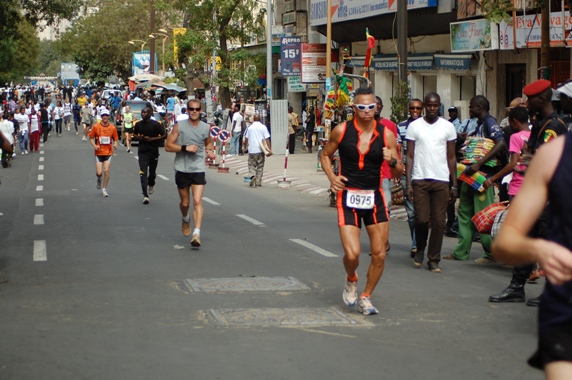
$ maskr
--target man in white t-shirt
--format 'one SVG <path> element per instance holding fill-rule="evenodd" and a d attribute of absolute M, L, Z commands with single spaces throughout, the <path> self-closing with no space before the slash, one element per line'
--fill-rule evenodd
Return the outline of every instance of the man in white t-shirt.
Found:
<path fill-rule="evenodd" d="M 431 233 L 427 251 L 428 268 L 431 272 L 440 273 L 439 263 L 441 259 L 441 250 L 444 231 L 447 206 L 449 202 L 454 202 L 458 195 L 456 170 L 455 144 L 457 135 L 454 125 L 448 121 L 439 117 L 439 111 L 441 103 L 440 97 L 437 93 L 431 92 L 425 96 L 424 106 L 425 110 L 425 116 L 410 123 L 406 131 L 407 151 L 407 165 L 406 170 L 407 180 L 406 197 L 414 202 L 415 214 L 415 227 L 417 252 L 414 257 L 414 266 L 421 267 L 424 257 L 424 253 L 429 233 L 429 221 L 431 220 Z M 449 191 L 449 181 L 452 177 L 452 187 Z"/>
<path fill-rule="evenodd" d="M 242 123 L 244 119 L 242 113 L 238 105 L 235 111 L 232 118 L 232 133 L 229 156 L 238 155 L 239 151 L 239 144 L 241 143 Z"/>
<path fill-rule="evenodd" d="M 15 113 L 14 117 L 19 124 L 18 140 L 19 144 L 20 152 L 22 154 L 28 154 L 29 132 L 29 125 L 30 121 L 29 117 L 26 113 L 25 108 L 21 107 L 20 110 Z"/>
<path fill-rule="evenodd" d="M 260 187 L 262 179 L 265 160 L 266 155 L 261 148 L 261 143 L 265 143 L 268 151 L 267 155 L 270 156 L 272 153 L 270 139 L 270 135 L 266 126 L 261 123 L 259 114 L 253 115 L 254 123 L 250 124 L 245 133 L 245 145 L 247 146 L 249 155 L 248 160 L 248 164 L 249 174 L 251 179 L 250 184 L 251 188 L 255 186 Z"/>

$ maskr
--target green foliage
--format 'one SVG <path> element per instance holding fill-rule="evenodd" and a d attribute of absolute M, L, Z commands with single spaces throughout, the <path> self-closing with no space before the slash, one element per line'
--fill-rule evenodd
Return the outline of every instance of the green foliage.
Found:
<path fill-rule="evenodd" d="M 512 16 L 513 6 L 512 0 L 481 0 L 478 4 L 480 3 L 480 8 L 483 13 L 488 20 L 492 22 L 499 23 L 503 20 L 509 22 Z M 536 0 L 541 1 L 543 0 Z"/>
<path fill-rule="evenodd" d="M 221 58 L 220 68 L 215 79 L 215 84 L 220 85 L 219 98 L 225 108 L 230 106 L 230 100 L 229 89 L 233 89 L 240 81 L 246 84 L 255 84 L 258 73 L 265 70 L 265 55 L 263 60 L 257 55 L 253 56 L 243 46 L 255 42 L 256 38 L 262 37 L 264 31 L 260 26 L 264 25 L 265 9 L 260 9 L 256 0 L 206 0 L 199 2 L 192 0 L 165 0 L 157 2 L 157 6 L 173 14 L 173 23 L 178 23 L 176 10 L 184 12 L 185 18 L 188 22 L 186 34 L 177 37 L 177 44 L 179 48 L 177 64 L 181 67 L 185 64 L 186 70 L 183 79 L 189 89 L 193 80 L 196 76 L 206 84 L 210 82 L 210 73 L 204 71 L 204 67 L 216 49 L 216 55 Z"/>
<path fill-rule="evenodd" d="M 40 42 L 40 51 L 38 59 L 38 65 L 34 71 L 33 75 L 37 76 L 43 73 L 47 76 L 55 76 L 58 74 L 62 62 L 69 62 L 73 60 L 68 56 L 64 56 L 58 51 L 57 42 L 48 40 L 44 40 Z"/>
<path fill-rule="evenodd" d="M 396 124 L 402 121 L 407 119 L 408 115 L 408 106 L 410 99 L 410 90 L 408 82 L 404 81 L 400 81 L 394 94 L 390 99 L 391 103 L 391 114 L 390 119 Z"/>
<path fill-rule="evenodd" d="M 99 12 L 81 18 L 75 21 L 72 28 L 62 34 L 56 47 L 59 53 L 70 57 L 80 68 L 82 77 L 94 82 L 105 81 L 111 75 L 116 75 L 125 79 L 131 75 L 131 66 L 132 52 L 140 50 L 141 45 L 137 41 L 134 46 L 127 43 L 135 39 L 147 42 L 145 49 L 155 40 L 149 38 L 149 2 L 145 0 L 131 0 L 127 2 L 118 0 L 109 0 L 98 3 Z M 161 25 L 162 21 L 159 15 L 156 21 L 157 25 Z"/>
<path fill-rule="evenodd" d="M 37 58 L 40 52 L 39 43 L 35 28 L 26 20 L 22 20 L 17 24 L 17 28 L 13 36 L 0 41 L 0 51 L 3 51 L 0 55 L 0 83 L 13 81 L 16 82 L 22 82 L 25 76 L 32 74 L 33 70 L 37 65 Z"/>

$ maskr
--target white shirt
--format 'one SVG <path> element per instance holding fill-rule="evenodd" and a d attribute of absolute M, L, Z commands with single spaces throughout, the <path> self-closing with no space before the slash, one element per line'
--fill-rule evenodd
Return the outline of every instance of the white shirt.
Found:
<path fill-rule="evenodd" d="M 6 138 L 11 146 L 14 142 L 13 135 L 12 135 L 14 131 L 14 126 L 12 122 L 8 120 L 4 120 L 0 122 L 0 130 Z"/>
<path fill-rule="evenodd" d="M 243 118 L 240 112 L 235 112 L 232 119 L 232 125 L 234 126 L 232 130 L 232 132 L 241 132 L 242 128 L 241 126 L 242 124 Z M 235 122 L 236 120 L 236 124 Z"/>
<path fill-rule="evenodd" d="M 29 116 L 25 114 L 18 113 L 14 115 L 14 118 L 18 121 L 19 125 L 21 131 L 26 130 L 27 132 L 28 128 L 29 120 Z"/>
<path fill-rule="evenodd" d="M 405 139 L 415 142 L 414 158 L 412 176 L 412 180 L 424 180 L 429 179 L 446 182 L 449 182 L 449 171 L 447 155 L 447 143 L 456 140 L 456 130 L 453 124 L 444 119 L 439 118 L 432 124 L 427 123 L 422 116 L 408 125 Z"/>
<path fill-rule="evenodd" d="M 260 142 L 265 139 L 269 139 L 270 137 L 267 127 L 260 122 L 256 121 L 250 124 L 245 133 L 245 138 L 248 138 L 248 153 L 253 154 L 262 153 L 260 146 Z"/>
<path fill-rule="evenodd" d="M 37 112 L 36 114 L 30 115 L 31 122 L 30 123 L 30 132 L 34 132 L 39 130 L 39 115 Z"/>

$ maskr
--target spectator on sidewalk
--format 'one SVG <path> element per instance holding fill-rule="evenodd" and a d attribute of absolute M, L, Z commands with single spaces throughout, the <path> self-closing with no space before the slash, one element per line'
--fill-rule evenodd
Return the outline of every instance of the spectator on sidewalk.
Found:
<path fill-rule="evenodd" d="M 255 114 L 253 117 L 254 122 L 250 124 L 245 133 L 245 144 L 248 150 L 248 167 L 250 178 L 250 187 L 260 187 L 262 180 L 266 154 L 260 145 L 265 143 L 268 148 L 268 157 L 272 154 L 270 135 L 266 126 L 261 123 L 259 114 Z"/>

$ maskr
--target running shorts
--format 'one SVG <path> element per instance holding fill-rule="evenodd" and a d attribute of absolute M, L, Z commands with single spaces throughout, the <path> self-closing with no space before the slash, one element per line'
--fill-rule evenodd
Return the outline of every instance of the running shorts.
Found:
<path fill-rule="evenodd" d="M 348 190 L 347 189 L 337 192 L 336 202 L 338 214 L 338 226 L 355 226 L 361 229 L 362 225 L 362 221 L 367 226 L 387 222 L 389 219 L 385 201 L 379 189 L 374 190 L 374 205 L 372 209 L 364 209 L 350 208 L 346 205 Z"/>
<path fill-rule="evenodd" d="M 205 172 L 188 173 L 177 171 L 175 173 L 175 182 L 178 188 L 181 189 L 188 187 L 192 185 L 206 185 L 206 179 Z"/>

